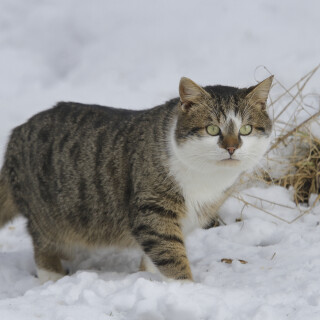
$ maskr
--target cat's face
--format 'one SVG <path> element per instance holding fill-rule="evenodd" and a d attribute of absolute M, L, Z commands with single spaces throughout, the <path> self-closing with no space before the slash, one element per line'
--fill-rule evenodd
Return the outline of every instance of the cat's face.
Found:
<path fill-rule="evenodd" d="M 175 145 L 175 153 L 187 166 L 199 171 L 205 171 L 219 166 L 232 168 L 236 167 L 242 170 L 250 168 L 260 160 L 268 147 L 272 124 L 266 110 L 266 102 L 271 85 L 273 76 L 248 89 L 239 89 L 231 87 L 213 86 L 202 88 L 189 79 L 182 78 L 180 84 L 180 107 L 174 135 Z"/>

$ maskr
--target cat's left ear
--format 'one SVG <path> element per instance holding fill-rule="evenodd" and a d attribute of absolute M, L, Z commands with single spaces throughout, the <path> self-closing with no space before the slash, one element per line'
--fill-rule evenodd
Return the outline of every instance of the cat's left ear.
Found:
<path fill-rule="evenodd" d="M 247 93 L 246 97 L 250 102 L 250 104 L 253 104 L 259 106 L 263 109 L 265 109 L 267 100 L 274 76 L 272 75 L 261 82 L 259 83 L 255 86 L 249 88 L 249 93 Z"/>
<path fill-rule="evenodd" d="M 179 88 L 179 92 L 181 104 L 181 107 L 183 111 L 188 111 L 192 105 L 196 103 L 202 98 L 209 95 L 206 91 L 190 79 L 185 77 L 182 77 L 180 81 Z"/>

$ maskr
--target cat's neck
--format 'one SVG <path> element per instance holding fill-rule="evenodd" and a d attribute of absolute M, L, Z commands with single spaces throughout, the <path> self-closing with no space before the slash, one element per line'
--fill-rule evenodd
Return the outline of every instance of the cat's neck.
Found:
<path fill-rule="evenodd" d="M 183 162 L 173 155 L 172 154 L 170 161 L 170 172 L 179 186 L 185 200 L 187 207 L 200 207 L 208 205 L 218 201 L 223 196 L 224 192 L 232 186 L 242 172 L 239 168 L 221 167 L 217 167 L 207 172 L 198 171 L 186 166 Z"/>

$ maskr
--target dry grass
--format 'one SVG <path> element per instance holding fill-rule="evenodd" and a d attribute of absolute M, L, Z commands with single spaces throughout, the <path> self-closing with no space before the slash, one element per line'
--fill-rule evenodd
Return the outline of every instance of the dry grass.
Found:
<path fill-rule="evenodd" d="M 303 203 L 308 203 L 311 194 L 320 194 L 320 140 L 312 135 L 311 133 L 306 130 L 296 130 L 288 136 L 288 143 L 294 144 L 293 152 L 289 158 L 290 164 L 286 173 L 278 178 L 273 178 L 268 175 L 263 176 L 268 181 L 273 181 L 273 183 L 289 188 L 291 186 L 294 190 L 294 199 L 296 204 Z"/>
<path fill-rule="evenodd" d="M 258 171 L 252 176 L 243 178 L 252 186 L 252 181 L 258 181 L 269 184 L 278 185 L 292 189 L 294 200 L 297 206 L 290 209 L 294 210 L 298 207 L 300 211 L 299 215 L 291 220 L 284 219 L 264 209 L 264 204 L 271 203 L 279 208 L 288 207 L 281 204 L 257 197 L 251 196 L 253 201 L 245 200 L 244 197 L 238 196 L 235 197 L 243 203 L 243 209 L 249 206 L 253 207 L 280 220 L 290 223 L 294 222 L 304 215 L 310 212 L 320 199 L 320 96 L 315 94 L 307 94 L 306 91 L 308 82 L 312 79 L 320 67 L 320 64 L 289 88 L 286 88 L 276 77 L 274 86 L 281 92 L 277 94 L 276 99 L 271 99 L 270 110 L 274 120 L 275 137 L 266 155 L 267 161 L 263 168 Z M 307 208 L 298 205 L 302 203 L 307 205 L 311 194 L 317 194 L 318 196 L 314 202 Z M 312 134 L 311 126 L 317 124 L 319 132 L 318 137 Z M 265 71 L 271 74 L 268 70 L 264 67 Z"/>

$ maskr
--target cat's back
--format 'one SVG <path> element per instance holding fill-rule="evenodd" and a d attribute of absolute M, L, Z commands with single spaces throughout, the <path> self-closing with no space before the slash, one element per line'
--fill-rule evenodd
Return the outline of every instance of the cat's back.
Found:
<path fill-rule="evenodd" d="M 57 131 L 72 129 L 74 126 L 80 129 L 84 126 L 86 130 L 91 129 L 98 129 L 103 126 L 115 124 L 120 125 L 138 115 L 140 111 L 121 109 L 97 105 L 85 104 L 70 102 L 59 102 L 57 105 L 50 109 L 41 112 L 35 115 L 22 125 L 20 127 L 24 129 L 28 127 L 33 130 L 42 127 L 48 127 L 52 125 L 59 130 Z"/>
<path fill-rule="evenodd" d="M 95 139 L 103 138 L 104 141 L 112 138 L 125 130 L 127 123 L 140 114 L 140 112 L 131 110 L 113 108 L 96 105 L 89 105 L 71 102 L 59 102 L 56 106 L 35 115 L 23 124 L 15 128 L 12 133 L 8 145 L 8 153 L 13 149 L 18 149 L 24 150 L 24 153 L 33 153 L 37 155 L 42 152 L 47 147 L 53 148 L 60 153 L 64 152 L 66 146 L 73 147 L 73 151 L 81 146 L 82 150 L 88 144 L 92 144 Z M 18 150 L 13 150 L 16 155 Z"/>

